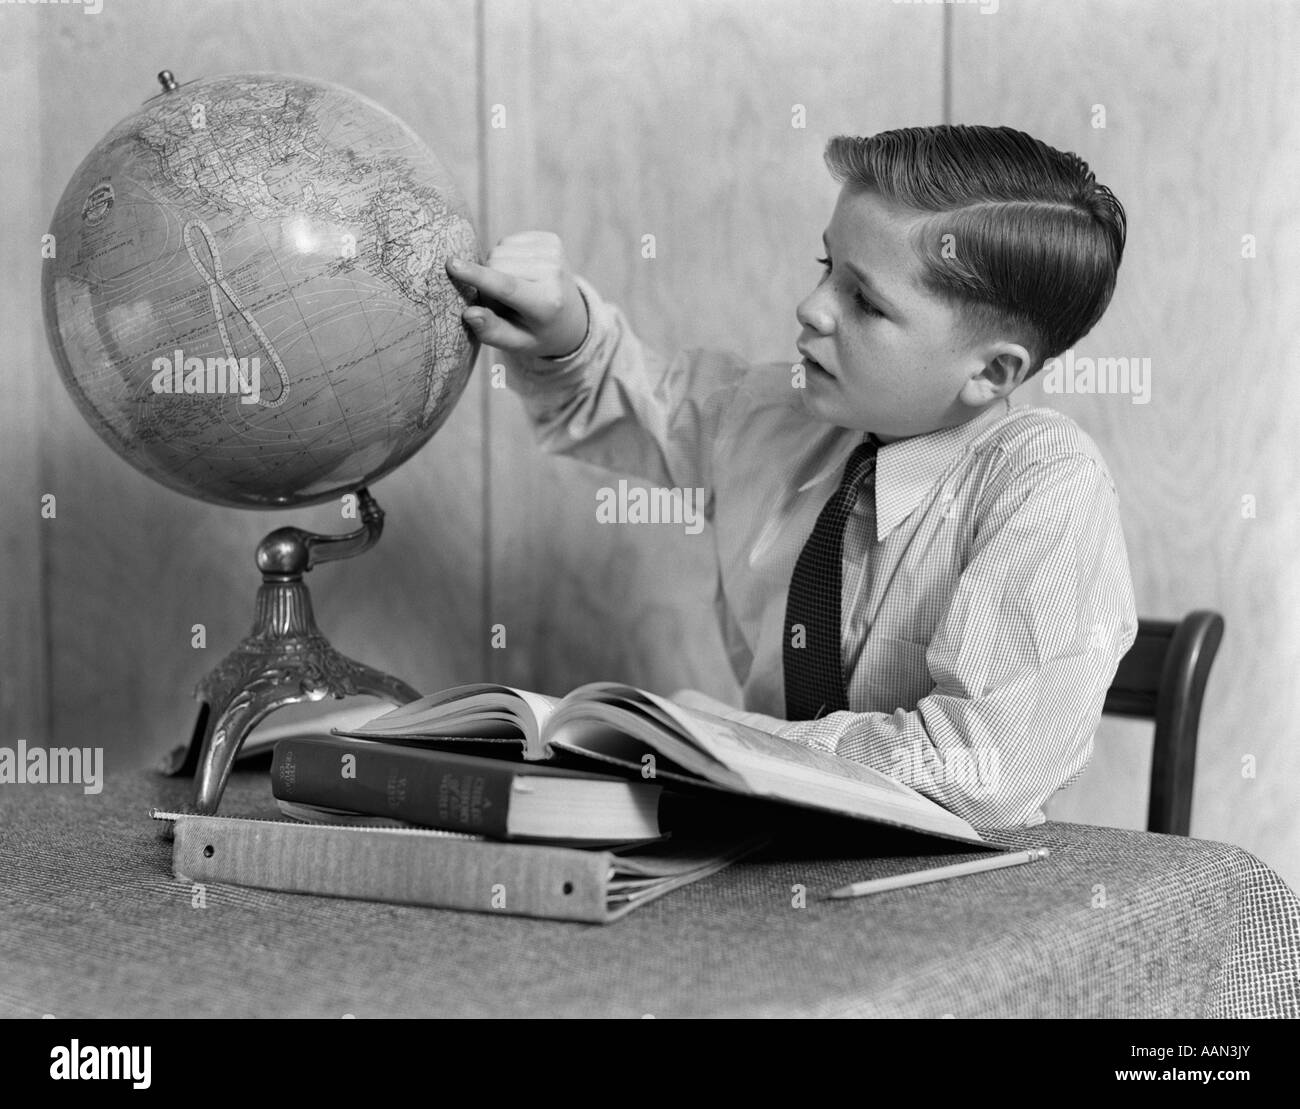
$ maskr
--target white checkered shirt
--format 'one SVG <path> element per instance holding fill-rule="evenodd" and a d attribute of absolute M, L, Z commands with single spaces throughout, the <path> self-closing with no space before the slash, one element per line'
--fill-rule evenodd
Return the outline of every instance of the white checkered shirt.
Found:
<path fill-rule="evenodd" d="M 981 829 L 1040 823 L 1042 803 L 1086 768 L 1107 688 L 1136 633 L 1137 619 L 1114 485 L 1094 443 L 1072 420 L 1053 410 L 997 403 L 964 425 L 884 445 L 878 455 L 874 497 L 861 496 L 844 534 L 842 580 L 842 647 L 849 708 L 814 721 L 785 723 L 782 651 L 788 587 L 796 560 L 862 432 L 815 421 L 803 408 L 789 363 L 753 365 L 726 353 L 690 350 L 666 361 L 639 343 L 621 312 L 580 279 L 592 322 L 582 348 L 563 360 L 506 359 L 511 386 L 522 395 L 543 446 L 664 486 L 704 489 L 718 569 L 717 614 L 746 709 L 772 718 L 771 727 L 801 743 L 870 765 L 911 786 Z"/>

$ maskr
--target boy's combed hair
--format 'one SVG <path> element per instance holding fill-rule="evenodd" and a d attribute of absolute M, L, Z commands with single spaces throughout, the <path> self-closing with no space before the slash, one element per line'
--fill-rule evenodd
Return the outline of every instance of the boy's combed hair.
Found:
<path fill-rule="evenodd" d="M 1022 132 L 1006 127 L 945 125 L 891 130 L 867 137 L 837 136 L 828 142 L 824 160 L 838 181 L 877 191 L 882 197 L 923 213 L 913 233 L 926 287 L 959 307 L 964 321 L 976 334 L 1011 331 L 1028 348 L 1033 360 L 1031 374 L 1086 335 L 1101 317 L 1112 296 L 1127 234 L 1124 207 L 1076 154 L 1061 152 Z"/>

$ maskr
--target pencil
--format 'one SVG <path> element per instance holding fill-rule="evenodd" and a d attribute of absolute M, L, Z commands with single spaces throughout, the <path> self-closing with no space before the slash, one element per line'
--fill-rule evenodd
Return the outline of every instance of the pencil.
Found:
<path fill-rule="evenodd" d="M 994 856 L 963 863 L 884 878 L 859 882 L 833 890 L 828 896 L 832 898 L 848 898 L 927 883 L 1031 862 L 1048 857 L 1050 851 L 1045 848 Z"/>

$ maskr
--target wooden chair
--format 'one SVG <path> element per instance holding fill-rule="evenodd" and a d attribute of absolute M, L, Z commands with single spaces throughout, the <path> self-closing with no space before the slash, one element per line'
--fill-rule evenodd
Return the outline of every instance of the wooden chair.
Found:
<path fill-rule="evenodd" d="M 1120 663 L 1102 709 L 1107 714 L 1155 720 L 1155 730 L 1148 813 L 1148 831 L 1181 835 L 1189 835 L 1199 721 L 1206 682 L 1223 635 L 1224 621 L 1218 612 L 1197 609 L 1176 622 L 1140 619 L 1136 640 Z"/>

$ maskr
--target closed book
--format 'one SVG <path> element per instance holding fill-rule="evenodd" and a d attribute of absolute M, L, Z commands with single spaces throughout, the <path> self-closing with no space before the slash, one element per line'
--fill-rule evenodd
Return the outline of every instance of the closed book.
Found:
<path fill-rule="evenodd" d="M 753 837 L 719 840 L 671 841 L 616 850 L 586 850 L 574 847 L 509 843 L 429 829 L 316 825 L 152 810 L 150 816 L 173 824 L 173 873 L 191 882 L 223 883 L 280 891 L 509 915 L 598 923 L 612 922 L 656 898 L 716 872 L 764 843 Z"/>
<path fill-rule="evenodd" d="M 278 801 L 382 817 L 418 825 L 508 839 L 584 840 L 610 842 L 653 839 L 661 835 L 658 814 L 662 786 L 601 773 L 528 765 L 454 751 L 328 736 L 302 736 L 278 741 L 273 751 L 272 790 Z"/>

